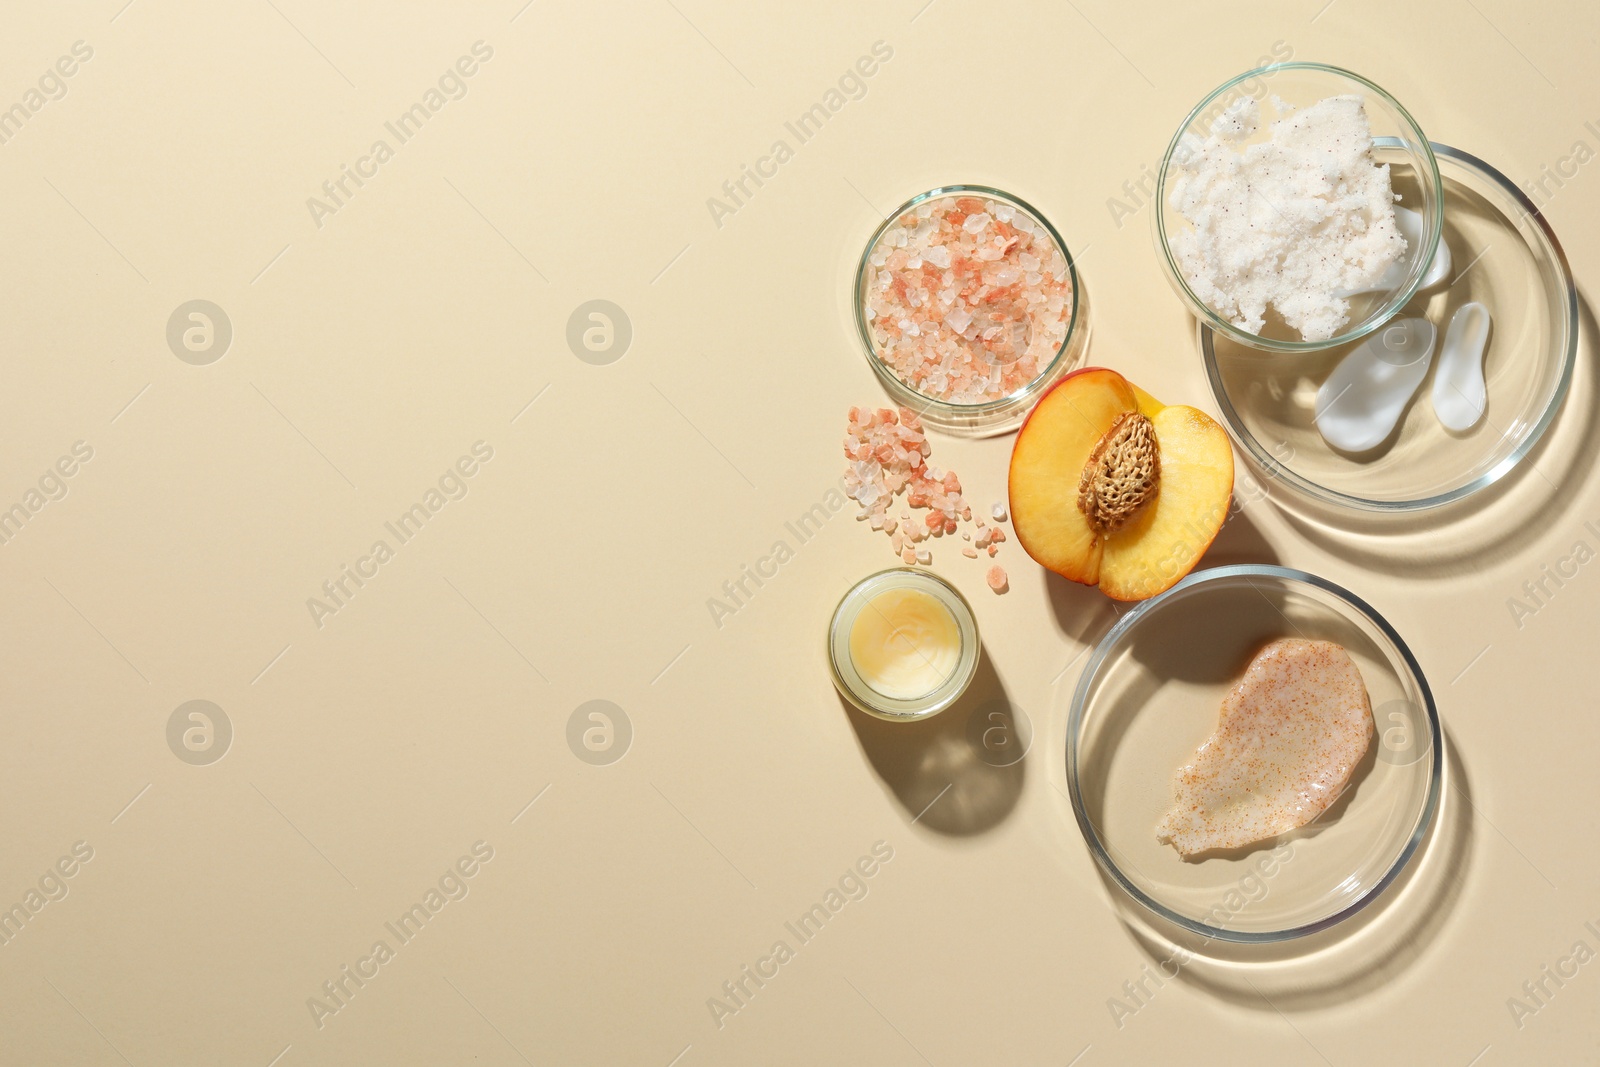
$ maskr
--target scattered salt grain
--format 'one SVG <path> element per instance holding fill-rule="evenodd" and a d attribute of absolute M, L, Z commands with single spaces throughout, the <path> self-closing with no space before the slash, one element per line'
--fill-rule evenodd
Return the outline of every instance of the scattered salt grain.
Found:
<path fill-rule="evenodd" d="M 893 551 L 906 563 L 931 562 L 931 549 L 916 547 L 930 537 L 960 536 L 971 543 L 973 535 L 960 526 L 974 521 L 974 512 L 962 495 L 962 484 L 956 473 L 926 463 L 932 451 L 917 414 L 909 409 L 875 409 L 854 407 L 849 410 L 844 449 L 847 460 L 844 481 L 846 495 L 857 502 L 860 510 L 856 517 L 888 537 Z M 888 511 L 899 496 L 907 506 L 896 521 Z M 988 546 L 998 531 L 980 535 L 977 548 Z M 966 545 L 962 554 L 975 559 L 978 550 Z M 975 521 L 981 530 L 984 524 L 980 515 Z M 913 522 L 912 511 L 924 512 Z"/>
<path fill-rule="evenodd" d="M 1005 593 L 1008 589 L 1008 577 L 1004 569 L 996 565 L 990 567 L 986 575 L 987 584 L 997 594 Z"/>
<path fill-rule="evenodd" d="M 1001 522 L 1006 521 L 1007 515 L 1007 511 L 1003 502 L 995 502 L 992 506 L 991 511 L 991 515 L 996 522 Z"/>

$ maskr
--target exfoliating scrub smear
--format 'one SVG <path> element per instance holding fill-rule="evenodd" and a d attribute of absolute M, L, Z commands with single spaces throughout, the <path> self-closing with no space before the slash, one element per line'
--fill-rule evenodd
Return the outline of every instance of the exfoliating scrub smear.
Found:
<path fill-rule="evenodd" d="M 857 328 L 868 362 L 895 403 L 915 409 L 930 426 L 955 434 L 986 436 L 1016 428 L 1038 397 L 1081 359 L 1087 336 L 1085 305 L 1080 279 L 1064 240 L 1039 211 L 1020 199 L 991 187 L 960 185 L 933 189 L 901 205 L 871 236 L 858 267 L 853 296 Z"/>
<path fill-rule="evenodd" d="M 1186 118 L 1170 144 L 1158 175 L 1154 224 L 1157 245 L 1174 288 L 1202 323 L 1243 345 L 1274 352 L 1313 352 L 1359 339 L 1388 321 L 1417 292 L 1433 259 L 1442 224 L 1440 176 L 1429 142 L 1406 110 L 1377 84 L 1338 68 L 1309 63 L 1286 63 L 1249 71 L 1211 92 Z"/>

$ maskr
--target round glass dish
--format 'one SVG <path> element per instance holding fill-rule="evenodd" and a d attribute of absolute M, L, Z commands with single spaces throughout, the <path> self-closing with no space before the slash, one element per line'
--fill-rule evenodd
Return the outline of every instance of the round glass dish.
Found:
<path fill-rule="evenodd" d="M 1515 468 L 1551 425 L 1567 394 L 1576 363 L 1579 326 L 1577 294 L 1563 249 L 1543 215 L 1510 179 L 1482 160 L 1445 144 L 1434 144 L 1444 191 L 1444 237 L 1455 271 L 1448 286 L 1419 295 L 1406 313 L 1430 318 L 1441 336 L 1458 306 L 1474 300 L 1488 307 L 1492 323 L 1484 367 L 1489 399 L 1484 418 L 1464 434 L 1446 430 L 1431 407 L 1431 378 L 1423 382 L 1395 432 L 1381 448 L 1356 456 L 1336 450 L 1321 437 L 1314 423 L 1317 388 L 1349 349 L 1343 348 L 1286 362 L 1269 359 L 1202 325 L 1198 336 L 1210 386 L 1228 431 L 1242 452 L 1273 479 L 1325 504 L 1367 512 L 1415 512 L 1455 502 L 1491 485 Z"/>
<path fill-rule="evenodd" d="M 1075 690 L 1068 725 L 1065 768 L 1075 816 L 1094 856 L 1107 875 L 1140 904 L 1168 921 L 1207 938 L 1235 942 L 1276 942 L 1314 933 L 1347 918 L 1380 895 L 1405 867 L 1424 837 L 1439 803 L 1443 762 L 1441 728 L 1431 692 L 1417 663 L 1399 636 L 1373 608 L 1336 585 L 1304 572 L 1272 566 L 1244 565 L 1201 570 L 1125 614 L 1096 648 Z M 1262 644 L 1283 636 L 1335 641 L 1346 649 L 1361 671 L 1375 716 L 1376 735 L 1342 796 L 1314 822 L 1270 841 L 1187 860 L 1155 838 L 1156 823 L 1173 802 L 1172 777 L 1215 728 L 1221 702 Z"/>
<path fill-rule="evenodd" d="M 858 336 L 870 366 L 895 404 L 915 409 L 926 424 L 948 433 L 976 437 L 999 434 L 1017 428 L 1038 398 L 1080 361 L 1087 343 L 1087 306 L 1084 292 L 1072 255 L 1058 232 L 1038 210 L 1019 198 L 995 188 L 978 185 L 953 185 L 935 188 L 910 199 L 889 216 L 871 235 L 859 260 L 853 290 L 854 314 Z M 965 197 L 984 200 L 987 212 L 1003 222 L 1003 212 L 1022 217 L 1058 251 L 1065 261 L 1070 306 L 1064 308 L 1065 333 L 1057 349 L 1037 354 L 1035 373 L 1004 395 L 976 403 L 955 403 L 927 394 L 902 379 L 883 357 L 884 344 L 871 319 L 870 290 L 880 270 L 880 245 L 891 239 L 907 218 L 925 218 L 944 201 Z M 1027 338 L 1031 346 L 1032 324 L 1029 320 Z"/>
<path fill-rule="evenodd" d="M 1206 97 L 1185 119 L 1170 143 L 1158 172 L 1153 216 L 1156 241 L 1171 284 L 1201 323 L 1241 344 L 1273 352 L 1317 352 L 1358 340 L 1382 325 L 1410 300 L 1420 285 L 1433 258 L 1442 226 L 1440 173 L 1429 142 L 1411 115 L 1385 90 L 1361 76 L 1336 67 L 1306 62 L 1291 62 L 1254 69 L 1229 80 Z M 1212 123 L 1236 102 L 1248 98 L 1268 101 L 1267 112 L 1279 99 L 1299 110 L 1327 97 L 1355 94 L 1364 98 L 1378 164 L 1389 164 L 1391 183 L 1401 205 L 1421 214 L 1422 240 L 1409 242 L 1403 275 L 1393 288 L 1350 297 L 1349 318 L 1343 332 L 1327 340 L 1305 341 L 1269 307 L 1262 333 L 1252 333 L 1223 318 L 1194 293 L 1171 251 L 1171 237 L 1192 225 L 1169 203 L 1174 174 L 1197 140 L 1209 136 Z M 1264 113 L 1260 131 L 1241 146 L 1270 140 L 1270 123 Z"/>
<path fill-rule="evenodd" d="M 930 717 L 953 704 L 968 687 L 977 670 L 981 648 L 977 624 L 968 601 L 951 584 L 933 574 L 912 568 L 894 568 L 869 575 L 851 588 L 837 606 L 830 621 L 827 639 L 827 653 L 834 685 L 847 700 L 865 713 L 891 721 L 905 721 Z M 919 696 L 902 700 L 877 691 L 857 669 L 851 653 L 851 635 L 858 616 L 873 609 L 872 602 L 882 594 L 897 590 L 912 590 L 929 595 L 949 612 L 954 622 L 959 644 L 954 665 L 942 682 Z"/>

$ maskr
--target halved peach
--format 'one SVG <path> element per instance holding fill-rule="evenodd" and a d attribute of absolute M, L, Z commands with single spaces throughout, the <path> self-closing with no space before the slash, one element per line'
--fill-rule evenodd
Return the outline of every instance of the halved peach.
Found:
<path fill-rule="evenodd" d="M 1224 430 L 1206 414 L 1187 406 L 1164 406 L 1113 370 L 1087 367 L 1068 375 L 1039 401 L 1020 430 L 1010 459 L 1009 486 L 1011 517 L 1019 543 L 1038 563 L 1070 580 L 1098 587 L 1116 600 L 1141 600 L 1165 591 L 1190 571 L 1207 549 L 1228 515 L 1234 476 L 1232 449 Z"/>

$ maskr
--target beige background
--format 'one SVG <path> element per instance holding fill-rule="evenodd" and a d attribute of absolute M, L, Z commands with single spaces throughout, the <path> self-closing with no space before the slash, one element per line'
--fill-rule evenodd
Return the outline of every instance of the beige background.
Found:
<path fill-rule="evenodd" d="M 1394 91 L 1433 137 L 1473 150 L 1524 182 L 1597 137 L 1596 18 L 1590 4 L 1306 2 L 1212 5 L 896 3 L 362 4 L 111 0 L 10 9 L 0 39 L 0 105 L 10 105 L 80 39 L 94 54 L 0 151 L 0 328 L 10 380 L 0 397 L 0 502 L 9 507 L 80 439 L 94 455 L 1 551 L 0 903 L 18 902 L 78 840 L 94 855 L 0 952 L 0 1060 L 8 1064 L 1101 1064 L 1207 1056 L 1238 1064 L 1583 1062 L 1595 1055 L 1600 966 L 1585 966 L 1518 1029 L 1506 1004 L 1598 921 L 1594 693 L 1597 574 L 1586 568 L 1519 630 L 1505 603 L 1600 520 L 1588 338 L 1571 403 L 1530 473 L 1483 514 L 1445 528 L 1331 533 L 1291 519 L 1274 495 L 1249 502 L 1209 559 L 1276 559 L 1349 585 L 1394 620 L 1433 681 L 1450 736 L 1451 780 L 1437 841 L 1379 919 L 1307 957 L 1195 965 L 1118 1024 L 1107 1002 L 1165 952 L 1138 939 L 1136 916 L 1099 880 L 1062 791 L 1063 718 L 1084 649 L 1114 618 L 1099 594 L 1047 580 L 1011 542 L 1012 593 L 994 598 L 971 562 L 936 550 L 936 565 L 976 602 L 992 668 L 980 685 L 1026 710 L 1038 735 L 1022 767 L 998 774 L 970 761 L 956 710 L 930 728 L 896 731 L 844 713 L 819 654 L 826 615 L 850 581 L 891 561 L 885 542 L 838 516 L 720 629 L 705 605 L 837 479 L 844 409 L 881 396 L 850 334 L 845 286 L 876 213 L 935 183 L 993 182 L 1040 206 L 1078 252 L 1095 305 L 1090 360 L 1120 368 L 1166 400 L 1210 407 L 1186 316 L 1160 274 L 1144 211 L 1117 227 L 1108 209 L 1200 95 L 1274 48 L 1357 69 Z M 705 1004 L 880 839 L 895 858 L 720 1030 Z M 480 439 L 494 458 L 320 630 L 305 604 Z M 319 229 L 305 204 L 480 39 L 494 50 L 466 87 Z M 720 229 L 705 204 L 879 40 L 894 57 Z M 481 839 L 495 857 L 335 1015 L 314 1024 L 308 1002 Z M 1581 283 L 1600 269 L 1600 173 L 1582 168 L 1548 206 Z M 635 337 L 614 365 L 581 363 L 563 340 L 569 313 L 595 297 L 624 307 Z M 195 297 L 225 308 L 235 337 L 220 362 L 189 366 L 166 347 L 167 317 Z M 225 759 L 193 767 L 168 751 L 167 718 L 191 698 L 222 706 L 235 732 Z M 634 729 L 625 759 L 591 767 L 568 750 L 567 718 L 589 699 L 615 701 Z M 1009 442 L 937 440 L 935 454 L 983 504 L 1002 495 Z"/>

